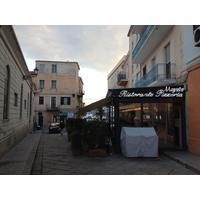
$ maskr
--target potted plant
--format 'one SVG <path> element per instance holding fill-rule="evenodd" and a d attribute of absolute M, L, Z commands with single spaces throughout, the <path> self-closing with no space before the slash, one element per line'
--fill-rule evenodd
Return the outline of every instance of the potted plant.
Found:
<path fill-rule="evenodd" d="M 73 130 L 70 136 L 72 151 L 72 153 L 74 156 L 81 155 L 82 141 L 80 132 L 74 130 L 74 132 Z"/>
<path fill-rule="evenodd" d="M 85 139 L 88 149 L 88 154 L 90 157 L 99 156 L 97 157 L 106 156 L 107 154 L 107 148 L 106 139 L 109 133 L 108 134 L 109 129 L 106 127 L 109 127 L 108 123 L 104 122 L 96 121 L 90 121 L 92 122 L 87 122 L 84 127 L 84 135 Z"/>

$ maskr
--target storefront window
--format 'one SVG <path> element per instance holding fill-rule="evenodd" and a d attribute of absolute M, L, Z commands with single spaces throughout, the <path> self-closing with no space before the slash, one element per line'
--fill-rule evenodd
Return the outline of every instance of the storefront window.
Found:
<path fill-rule="evenodd" d="M 174 145 L 174 133 L 173 129 L 174 125 L 173 110 L 173 104 L 171 103 L 120 103 L 119 106 L 119 117 L 120 127 L 126 126 L 131 127 L 154 127 L 155 130 L 159 138 L 159 147 L 170 147 Z"/>
<path fill-rule="evenodd" d="M 119 113 L 120 121 L 121 126 L 131 126 L 140 127 L 141 125 L 141 103 L 120 103 L 119 109 L 120 115 Z"/>

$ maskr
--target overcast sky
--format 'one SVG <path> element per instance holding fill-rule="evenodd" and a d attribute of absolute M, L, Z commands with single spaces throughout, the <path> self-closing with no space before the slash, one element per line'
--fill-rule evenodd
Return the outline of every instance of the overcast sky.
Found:
<path fill-rule="evenodd" d="M 46 26 L 36 25 L 31 25 L 27 26 L 23 25 L 13 25 L 14 29 L 24 56 L 29 70 L 33 70 L 35 67 L 35 60 L 69 61 L 74 61 L 79 63 L 80 69 L 79 74 L 82 78 L 84 83 L 84 89 L 85 91 L 84 100 L 87 105 L 100 99 L 105 97 L 107 92 L 107 77 L 109 73 L 123 56 L 127 54 L 129 45 L 127 36 L 130 25 L 55 25 Z"/>

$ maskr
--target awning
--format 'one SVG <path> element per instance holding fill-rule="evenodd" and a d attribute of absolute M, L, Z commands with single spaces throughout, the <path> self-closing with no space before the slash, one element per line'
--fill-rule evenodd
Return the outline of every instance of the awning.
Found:
<path fill-rule="evenodd" d="M 88 112 L 103 106 L 105 106 L 109 104 L 110 101 L 111 103 L 112 97 L 113 96 L 108 96 L 110 97 L 107 97 L 91 104 L 87 106 L 81 108 L 75 113 L 78 115 L 82 115 Z"/>

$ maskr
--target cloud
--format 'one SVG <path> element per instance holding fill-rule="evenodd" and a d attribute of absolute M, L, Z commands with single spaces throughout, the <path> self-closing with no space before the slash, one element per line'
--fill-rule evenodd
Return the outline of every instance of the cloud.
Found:
<path fill-rule="evenodd" d="M 69 25 L 65 26 L 61 25 L 43 26 L 34 26 L 14 26 L 14 28 L 24 54 L 25 58 L 29 59 L 38 60 L 45 60 L 74 61 L 78 62 L 80 66 L 90 68 L 104 73 L 108 73 L 117 63 L 121 58 L 124 55 L 128 52 L 128 39 L 127 35 L 129 26 L 123 25 L 108 26 L 96 25 Z M 29 67 L 34 68 L 34 65 Z"/>
<path fill-rule="evenodd" d="M 14 29 L 29 69 L 32 70 L 35 68 L 35 60 L 67 61 L 74 61 L 79 63 L 80 69 L 80 75 L 84 83 L 85 92 L 84 101 L 87 105 L 105 97 L 107 92 L 107 76 L 123 56 L 127 54 L 129 46 L 127 34 L 130 26 L 124 25 L 50 25 L 46 26 L 30 25 L 27 26 L 23 25 L 13 25 Z"/>

